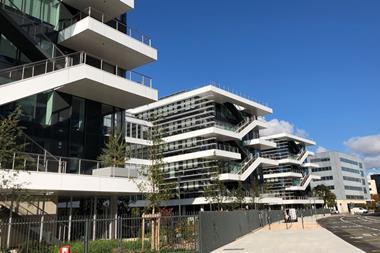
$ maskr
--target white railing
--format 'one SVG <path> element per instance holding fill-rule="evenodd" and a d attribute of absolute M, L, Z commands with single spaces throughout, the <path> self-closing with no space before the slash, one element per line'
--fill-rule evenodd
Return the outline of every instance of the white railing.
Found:
<path fill-rule="evenodd" d="M 108 63 L 102 59 L 82 51 L 41 61 L 26 64 L 1 70 L 0 73 L 0 85 L 25 79 L 45 74 L 77 65 L 84 64 L 97 68 L 125 79 L 129 80 L 137 84 L 146 86 L 152 88 L 152 79 L 142 74 L 132 71 L 126 71 L 119 67 Z"/>
<path fill-rule="evenodd" d="M 142 33 L 135 29 L 128 26 L 120 20 L 114 19 L 110 20 L 106 22 L 104 13 L 92 7 L 87 7 L 81 12 L 68 19 L 63 19 L 59 21 L 59 29 L 62 30 L 70 26 L 87 17 L 91 17 L 113 28 L 118 31 L 131 37 L 151 47 L 152 45 L 152 41 L 150 37 Z"/>

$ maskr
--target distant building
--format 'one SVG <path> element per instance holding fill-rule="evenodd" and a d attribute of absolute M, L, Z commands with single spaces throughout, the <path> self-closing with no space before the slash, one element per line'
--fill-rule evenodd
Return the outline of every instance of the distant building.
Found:
<path fill-rule="evenodd" d="M 317 153 L 310 161 L 310 162 L 319 164 L 319 168 L 311 168 L 311 174 L 317 175 L 321 177 L 320 179 L 313 179 L 310 186 L 313 188 L 321 184 L 328 186 L 337 198 L 337 208 L 339 212 L 344 213 L 349 212 L 350 207 L 360 204 L 366 204 L 366 201 L 370 200 L 369 190 L 367 177 L 365 175 L 365 169 L 362 160 L 357 157 L 337 152 L 323 152 L 321 153 Z"/>
<path fill-rule="evenodd" d="M 376 193 L 373 194 L 379 194 L 378 193 L 378 192 L 380 189 L 380 174 L 372 174 L 374 175 L 370 175 L 371 180 L 374 182 L 374 188 L 376 189 Z M 372 194 L 374 193 L 370 193 Z"/>
<path fill-rule="evenodd" d="M 378 189 L 376 183 L 377 182 L 373 179 L 371 179 L 371 176 L 368 176 L 368 179 L 369 191 L 371 195 L 377 195 L 378 193 Z"/>

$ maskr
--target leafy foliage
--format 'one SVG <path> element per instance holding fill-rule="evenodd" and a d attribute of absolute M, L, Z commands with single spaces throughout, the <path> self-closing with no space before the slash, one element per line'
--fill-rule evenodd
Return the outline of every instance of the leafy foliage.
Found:
<path fill-rule="evenodd" d="M 102 154 L 97 158 L 103 163 L 103 166 L 114 167 L 125 167 L 126 153 L 127 144 L 125 142 L 121 133 L 117 133 L 119 134 L 112 135 L 110 136 L 105 148 L 102 150 Z"/>
<path fill-rule="evenodd" d="M 13 159 L 13 154 L 22 151 L 25 146 L 24 144 L 19 144 L 17 141 L 22 135 L 23 126 L 22 128 L 19 124 L 20 118 L 22 114 L 22 111 L 20 107 L 17 107 L 13 112 L 6 117 L 0 120 L 0 168 L 5 164 Z"/>
<path fill-rule="evenodd" d="M 209 183 L 205 188 L 204 191 L 204 195 L 207 201 L 211 204 L 216 204 L 217 206 L 217 210 L 222 211 L 225 205 L 224 204 L 228 198 L 228 191 L 225 185 L 222 181 L 219 180 L 219 172 L 218 168 L 210 170 L 211 177 Z"/>
<path fill-rule="evenodd" d="M 317 185 L 313 190 L 314 197 L 315 196 L 322 198 L 324 200 L 324 204 L 328 207 L 334 207 L 335 205 L 336 199 L 336 195 L 333 193 L 331 191 L 327 186 L 323 185 Z"/>
<path fill-rule="evenodd" d="M 245 193 L 243 185 L 241 181 L 239 181 L 236 187 L 232 190 L 230 195 L 233 199 L 234 207 L 234 209 L 242 209 L 244 204 L 245 204 Z"/>
<path fill-rule="evenodd" d="M 23 127 L 19 125 L 19 123 L 22 113 L 21 107 L 17 107 L 11 114 L 4 118 L 0 119 L 0 169 L 8 169 L 6 170 L 0 170 L 0 189 L 5 189 L 12 190 L 12 192 L 19 190 L 21 185 L 15 182 L 18 176 L 18 171 L 20 163 L 13 159 L 14 154 L 23 151 L 25 147 L 25 144 L 21 144 L 17 141 L 23 136 Z M 23 161 L 23 156 L 18 155 L 16 158 Z M 13 168 L 14 170 L 9 170 Z"/>
<path fill-rule="evenodd" d="M 154 128 L 150 132 L 150 137 L 152 144 L 148 149 L 148 157 L 151 163 L 148 167 L 146 178 L 146 180 L 139 183 L 138 186 L 140 191 L 144 193 L 144 197 L 148 202 L 148 206 L 145 207 L 146 211 L 150 211 L 154 214 L 156 211 L 160 210 L 160 206 L 161 202 L 171 199 L 174 195 L 173 192 L 176 187 L 175 183 L 168 182 L 165 178 L 163 171 L 165 164 L 163 160 L 163 155 L 162 148 L 163 142 L 161 138 L 161 134 L 160 129 Z"/>

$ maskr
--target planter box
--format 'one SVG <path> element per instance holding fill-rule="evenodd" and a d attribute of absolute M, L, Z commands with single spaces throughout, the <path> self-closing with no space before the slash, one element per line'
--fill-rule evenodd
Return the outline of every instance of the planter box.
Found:
<path fill-rule="evenodd" d="M 95 169 L 92 171 L 92 175 L 96 176 L 113 177 L 133 178 L 137 178 L 138 176 L 138 172 L 136 168 L 131 168 L 111 167 L 106 167 L 104 168 Z"/>

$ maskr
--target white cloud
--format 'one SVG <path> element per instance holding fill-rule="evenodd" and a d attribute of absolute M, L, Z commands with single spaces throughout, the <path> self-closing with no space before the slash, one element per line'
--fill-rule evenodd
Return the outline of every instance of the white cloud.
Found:
<path fill-rule="evenodd" d="M 362 157 L 365 163 L 367 169 L 376 168 L 380 168 L 380 134 L 376 135 L 364 136 L 353 137 L 343 143 L 353 152 L 358 155 Z"/>
<path fill-rule="evenodd" d="M 268 122 L 268 128 L 261 130 L 260 133 L 262 136 L 266 136 L 275 134 L 284 133 L 294 134 L 302 137 L 306 137 L 307 136 L 307 132 L 305 130 L 297 128 L 293 124 L 289 122 L 284 120 L 273 119 L 269 121 Z"/>
<path fill-rule="evenodd" d="M 347 141 L 344 144 L 352 150 L 352 151 L 366 155 L 380 155 L 380 135 L 372 135 L 368 136 L 356 137 L 351 138 Z"/>
<path fill-rule="evenodd" d="M 380 155 L 376 155 L 378 156 L 370 156 L 364 157 L 364 161 L 366 166 L 366 168 L 380 168 Z"/>
<path fill-rule="evenodd" d="M 325 148 L 326 147 L 318 146 L 315 151 L 317 153 L 327 152 L 329 150 Z"/>

